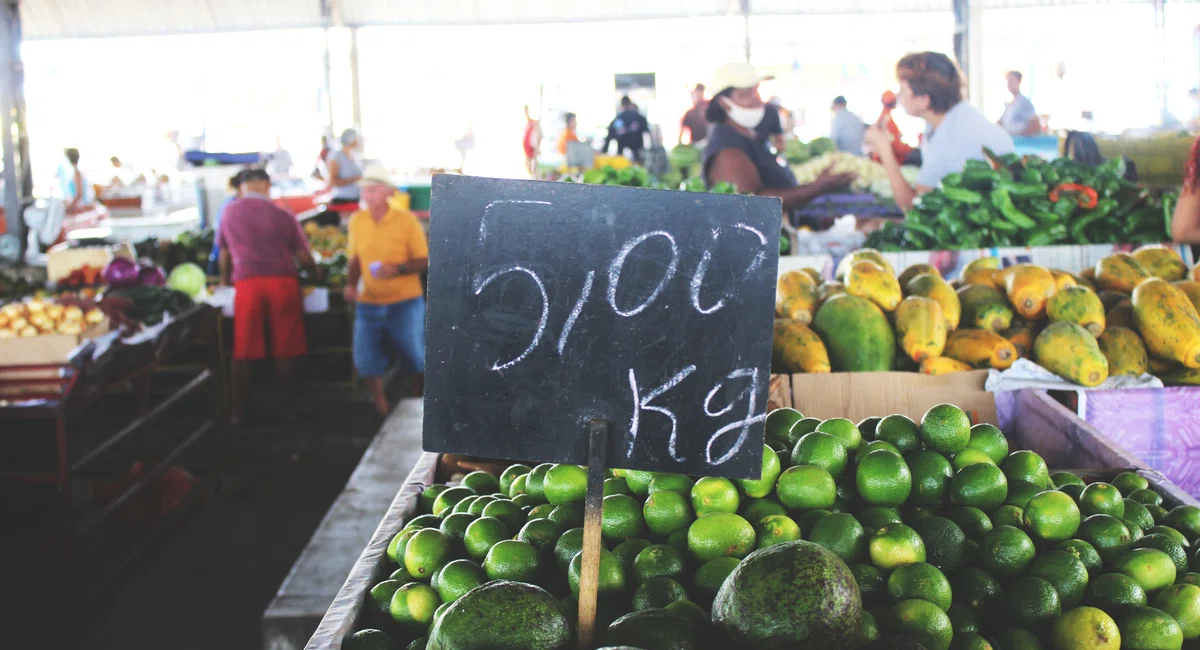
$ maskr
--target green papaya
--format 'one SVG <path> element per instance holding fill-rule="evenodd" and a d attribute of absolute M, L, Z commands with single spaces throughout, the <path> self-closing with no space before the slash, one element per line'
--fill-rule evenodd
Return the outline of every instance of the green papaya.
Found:
<path fill-rule="evenodd" d="M 893 331 L 887 319 L 880 308 L 867 299 L 849 294 L 840 294 L 830 298 L 821 305 L 812 323 L 812 327 L 825 343 L 834 372 L 867 371 L 889 371 L 893 369 L 896 345 Z"/>
<path fill-rule="evenodd" d="M 974 328 L 998 333 L 1010 328 L 1014 314 L 1005 294 L 994 286 L 979 284 L 969 284 L 959 288 L 957 292 L 962 310 L 960 325 L 965 328 Z"/>

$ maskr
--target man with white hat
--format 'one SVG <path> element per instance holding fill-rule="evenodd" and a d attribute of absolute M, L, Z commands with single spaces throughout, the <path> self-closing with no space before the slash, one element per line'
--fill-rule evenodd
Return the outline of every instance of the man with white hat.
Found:
<path fill-rule="evenodd" d="M 811 184 L 799 186 L 789 170 L 779 164 L 775 156 L 769 150 L 765 141 L 756 134 L 755 129 L 763 121 L 766 109 L 758 91 L 758 84 L 773 77 L 761 75 L 747 63 L 730 63 L 717 70 L 709 89 L 715 93 L 706 110 L 706 117 L 711 124 L 703 161 L 703 176 L 708 187 L 723 182 L 733 184 L 740 192 L 782 198 L 785 213 L 804 205 L 821 194 L 847 186 L 855 178 L 853 173 L 833 174 L 826 170 Z"/>
<path fill-rule="evenodd" d="M 390 362 L 397 359 L 413 376 L 414 388 L 419 395 L 423 390 L 425 301 L 419 274 L 428 268 L 428 242 L 420 223 L 411 212 L 395 207 L 390 201 L 397 191 L 386 169 L 376 164 L 366 167 L 359 182 L 362 209 L 350 216 L 349 223 L 347 283 L 343 293 L 348 303 L 357 303 L 353 337 L 353 358 L 358 373 L 363 377 L 376 410 L 383 416 L 391 409 L 385 393 L 383 378 Z"/>

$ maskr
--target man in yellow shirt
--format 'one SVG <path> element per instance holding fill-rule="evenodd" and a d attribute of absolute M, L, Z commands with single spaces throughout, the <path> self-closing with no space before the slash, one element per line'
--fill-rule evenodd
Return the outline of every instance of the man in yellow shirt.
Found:
<path fill-rule="evenodd" d="M 386 170 L 378 166 L 369 166 L 360 180 L 362 209 L 350 216 L 349 227 L 347 283 L 344 292 L 347 303 L 357 303 L 353 337 L 353 357 L 356 368 L 364 380 L 375 407 L 384 416 L 391 410 L 385 394 L 383 377 L 391 360 L 396 356 L 413 375 L 418 394 L 423 391 L 425 332 L 425 303 L 419 274 L 428 268 L 428 242 L 419 222 L 411 212 L 394 208 L 388 201 L 397 192 Z"/>

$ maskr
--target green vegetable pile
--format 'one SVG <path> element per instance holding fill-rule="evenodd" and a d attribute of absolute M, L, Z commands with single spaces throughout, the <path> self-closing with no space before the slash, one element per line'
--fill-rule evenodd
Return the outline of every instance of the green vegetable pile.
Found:
<path fill-rule="evenodd" d="M 565 179 L 565 182 L 578 182 L 588 184 L 645 188 L 697 192 L 707 192 L 721 194 L 738 194 L 737 188 L 729 182 L 721 182 L 708 189 L 701 177 L 695 176 L 683 181 L 677 188 L 661 181 L 656 181 L 644 167 L 633 166 L 618 170 L 608 166 L 590 169 L 578 177 Z"/>
<path fill-rule="evenodd" d="M 183 292 L 165 287 L 147 286 L 137 286 L 128 288 L 112 290 L 106 293 L 105 297 L 111 304 L 118 305 L 113 299 L 125 299 L 119 303 L 119 307 L 126 317 L 146 325 L 155 325 L 161 322 L 165 313 L 174 316 L 194 306 L 193 300 Z"/>
<path fill-rule="evenodd" d="M 886 251 L 967 249 L 989 247 L 1113 243 L 1143 244 L 1170 240 L 1170 223 L 1175 194 L 1140 187 L 1124 178 L 1125 160 L 1116 158 L 1094 168 L 1063 157 L 1050 163 L 1040 158 L 1010 154 L 999 157 L 987 152 L 992 162 L 968 161 L 961 173 L 950 174 L 942 180 L 942 187 L 921 197 L 902 223 L 890 223 L 867 237 L 866 246 Z"/>

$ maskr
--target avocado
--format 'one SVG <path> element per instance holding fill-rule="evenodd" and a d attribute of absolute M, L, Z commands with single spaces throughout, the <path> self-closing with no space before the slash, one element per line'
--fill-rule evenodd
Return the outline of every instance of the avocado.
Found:
<path fill-rule="evenodd" d="M 850 569 L 832 552 L 812 542 L 794 541 L 771 546 L 751 553 L 727 578 L 715 598 L 712 610 L 712 623 L 730 639 L 733 648 L 744 650 L 796 650 L 812 648 L 856 647 L 861 630 L 862 605 L 860 593 Z"/>
<path fill-rule="evenodd" d="M 574 642 L 570 624 L 559 608 L 557 601 L 546 590 L 527 584 L 500 580 L 487 583 L 471 590 L 452 603 L 430 630 L 427 650 L 569 650 Z"/>
<path fill-rule="evenodd" d="M 700 649 L 699 632 L 696 625 L 679 615 L 664 609 L 648 609 L 623 616 L 612 623 L 600 637 L 601 642 L 609 646 L 619 647 L 626 646 L 646 650 L 696 650 Z"/>

